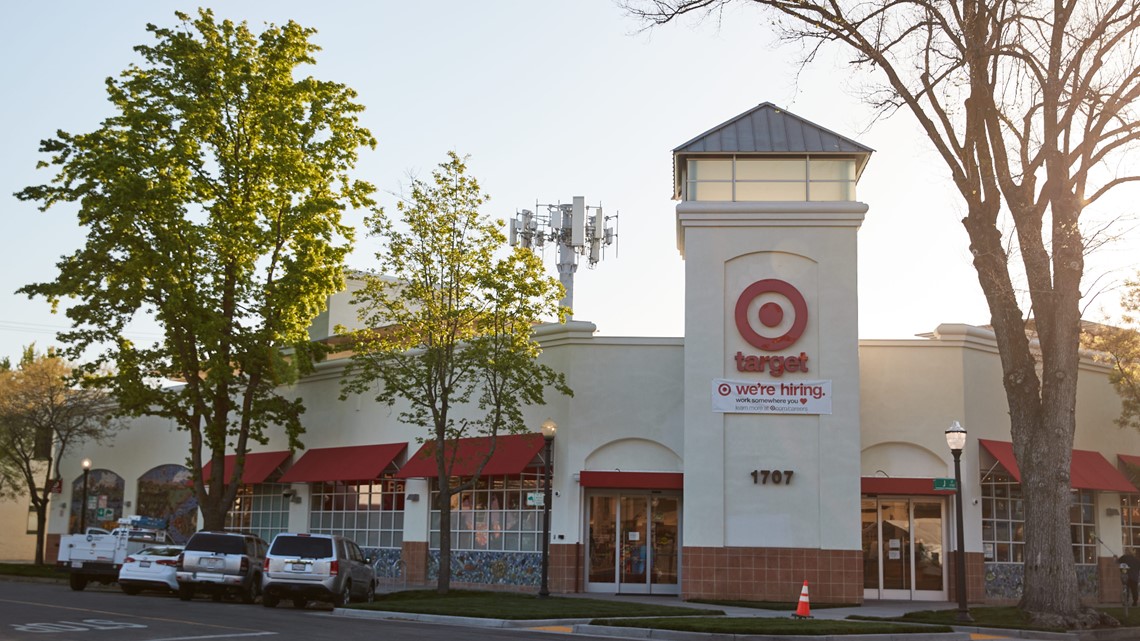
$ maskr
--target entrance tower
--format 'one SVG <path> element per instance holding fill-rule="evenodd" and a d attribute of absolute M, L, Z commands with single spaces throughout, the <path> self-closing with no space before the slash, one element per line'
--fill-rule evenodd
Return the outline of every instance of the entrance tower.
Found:
<path fill-rule="evenodd" d="M 856 199 L 856 183 L 873 150 L 765 102 L 674 149 L 677 243 L 685 262 L 684 429 L 684 495 L 682 597 L 794 601 L 806 579 L 816 601 L 856 603 L 863 599 L 860 529 L 860 446 L 856 236 L 868 207 Z"/>

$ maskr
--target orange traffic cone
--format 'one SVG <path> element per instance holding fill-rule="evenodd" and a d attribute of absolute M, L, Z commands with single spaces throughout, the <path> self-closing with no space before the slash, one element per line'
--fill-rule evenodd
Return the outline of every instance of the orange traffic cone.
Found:
<path fill-rule="evenodd" d="M 810 611 L 810 605 L 808 587 L 808 581 L 804 579 L 804 581 L 796 611 L 793 617 L 799 619 L 808 618 L 812 618 Z"/>

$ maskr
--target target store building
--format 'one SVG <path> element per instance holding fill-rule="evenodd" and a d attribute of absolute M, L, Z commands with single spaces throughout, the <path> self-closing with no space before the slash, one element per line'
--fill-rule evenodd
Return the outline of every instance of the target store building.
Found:
<path fill-rule="evenodd" d="M 539 584 L 545 442 L 537 428 L 549 416 L 559 427 L 551 449 L 550 589 L 554 592 L 644 593 L 696 598 L 795 601 L 806 579 L 814 602 L 858 603 L 868 599 L 954 600 L 956 552 L 964 548 L 968 598 L 973 602 L 1007 602 L 1020 596 L 1024 512 L 995 339 L 986 328 L 948 323 L 912 339 L 858 340 L 857 240 L 861 224 L 874 210 L 856 196 L 873 150 L 765 102 L 674 148 L 677 247 L 685 260 L 685 337 L 599 337 L 593 324 L 579 320 L 537 328 L 545 362 L 564 373 L 575 397 L 552 396 L 527 416 L 534 433 L 500 437 L 475 489 L 453 499 L 453 585 L 533 591 Z M 232 526 L 270 537 L 280 531 L 332 532 L 350 536 L 364 547 L 385 580 L 402 586 L 431 583 L 438 568 L 439 518 L 434 465 L 420 449 L 421 429 L 399 423 L 398 411 L 364 396 L 338 400 L 345 359 L 333 358 L 285 393 L 305 400 L 305 451 L 290 452 L 282 436 L 249 454 Z M 1111 556 L 1140 541 L 1140 510 L 1132 465 L 1140 462 L 1140 435 L 1114 427 L 1121 405 L 1103 366 L 1087 358 L 1081 365 L 1071 510 L 1074 554 L 1084 597 L 1104 599 L 1119 586 Z M 167 420 L 138 419 L 108 446 L 91 445 L 63 463 L 64 487 L 50 515 L 55 537 L 74 528 L 81 508 L 89 525 L 136 513 L 165 517 L 183 537 L 201 522 L 186 483 L 187 436 Z M 956 542 L 952 491 L 953 461 L 943 433 L 955 420 L 969 431 L 962 461 L 965 536 Z M 345 292 L 313 324 L 314 337 L 330 337 L 332 327 L 356 323 Z M 460 441 L 466 461 L 490 447 L 485 438 Z M 92 460 L 87 503 L 81 506 L 82 457 Z"/>

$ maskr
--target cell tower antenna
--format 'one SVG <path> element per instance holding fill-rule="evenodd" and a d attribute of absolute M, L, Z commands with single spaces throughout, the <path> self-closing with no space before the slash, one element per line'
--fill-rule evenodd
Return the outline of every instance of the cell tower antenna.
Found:
<path fill-rule="evenodd" d="M 613 245 L 616 253 L 617 230 L 616 225 L 619 214 L 605 215 L 600 202 L 597 206 L 586 205 L 584 197 L 574 196 L 570 203 L 541 204 L 536 201 L 534 210 L 524 209 L 516 211 L 514 217 L 509 220 L 509 239 L 511 246 L 519 246 L 541 253 L 548 242 L 557 246 L 559 279 L 565 290 L 565 295 L 559 304 L 570 310 L 567 318 L 572 318 L 573 305 L 574 275 L 578 267 L 580 257 L 586 257 L 587 267 L 593 269 L 603 259 L 605 248 Z"/>

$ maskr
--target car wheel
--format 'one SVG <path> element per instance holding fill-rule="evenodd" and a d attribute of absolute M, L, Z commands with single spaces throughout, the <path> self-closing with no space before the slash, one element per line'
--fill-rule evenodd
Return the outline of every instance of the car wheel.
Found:
<path fill-rule="evenodd" d="M 274 608 L 278 605 L 279 601 L 279 597 L 268 594 L 263 594 L 262 599 L 262 606 L 269 608 Z"/>
<path fill-rule="evenodd" d="M 193 598 L 194 592 L 193 587 L 188 585 L 180 585 L 178 592 L 178 596 L 180 600 L 185 601 L 189 601 Z"/>
<path fill-rule="evenodd" d="M 87 579 L 81 575 L 75 574 L 71 574 L 69 577 L 69 585 L 72 591 L 83 591 L 87 584 Z"/>
<path fill-rule="evenodd" d="M 351 601 L 351 591 L 352 587 L 350 581 L 346 581 L 341 593 L 336 597 L 333 603 L 334 607 L 347 607 Z"/>
<path fill-rule="evenodd" d="M 260 578 L 254 577 L 250 582 L 249 586 L 241 593 L 241 601 L 246 604 L 254 604 L 260 592 Z"/>
<path fill-rule="evenodd" d="M 292 602 L 295 609 L 302 609 L 306 607 L 307 603 L 307 599 L 301 598 L 294 598 Z"/>
<path fill-rule="evenodd" d="M 141 588 L 137 586 L 120 585 L 121 589 L 125 594 L 130 595 L 137 595 L 141 593 Z"/>

